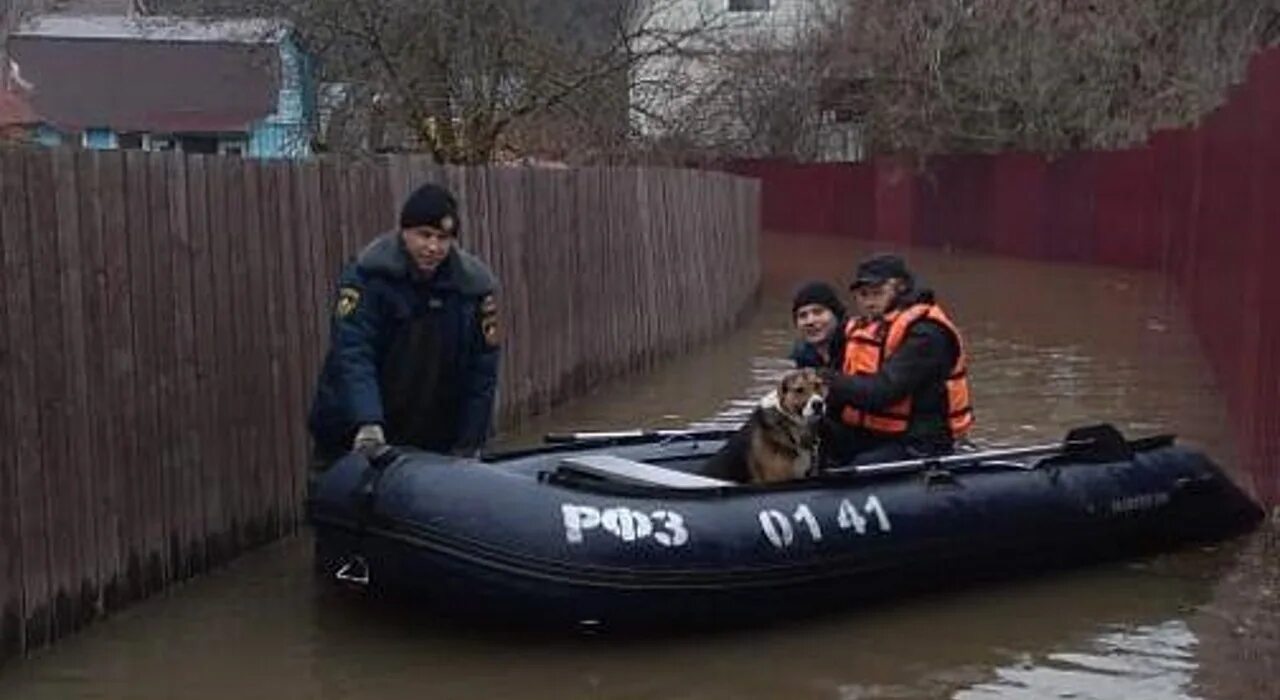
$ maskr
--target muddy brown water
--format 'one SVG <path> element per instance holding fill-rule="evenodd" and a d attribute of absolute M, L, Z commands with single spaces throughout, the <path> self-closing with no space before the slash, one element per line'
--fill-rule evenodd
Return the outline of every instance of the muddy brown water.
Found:
<path fill-rule="evenodd" d="M 27 660 L 0 667 L 0 698 L 25 700 L 109 698 L 313 698 L 361 700 L 396 698 L 925 698 L 1113 698 L 1162 699 L 1240 697 L 1220 654 L 1205 653 L 1231 641 L 1233 626 L 1204 622 L 1224 619 L 1220 604 L 1239 576 L 1241 542 L 833 613 L 829 619 L 733 634 L 625 641 L 599 636 L 557 641 L 470 634 L 417 617 L 400 617 L 336 594 L 311 577 L 305 534 L 258 552 L 118 616 Z M 1057 266 L 946 252 L 909 251 L 910 258 L 969 336 L 979 444 L 998 445 L 1057 439 L 1072 425 L 1108 420 L 1133 435 L 1172 431 L 1229 464 L 1233 458 L 1226 417 L 1196 342 L 1168 289 L 1155 275 L 1086 267 Z M 762 252 L 767 265 L 761 309 L 744 329 L 712 347 L 672 361 L 656 371 L 611 384 L 499 437 L 498 446 L 526 445 L 553 430 L 728 425 L 740 419 L 788 366 L 790 291 L 806 277 L 844 280 L 867 244 L 799 237 L 766 237 Z"/>

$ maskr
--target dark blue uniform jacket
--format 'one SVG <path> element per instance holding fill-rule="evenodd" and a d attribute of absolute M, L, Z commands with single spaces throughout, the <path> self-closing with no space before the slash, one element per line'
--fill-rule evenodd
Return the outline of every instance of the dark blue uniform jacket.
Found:
<path fill-rule="evenodd" d="M 494 277 L 482 261 L 455 247 L 429 279 L 422 276 L 405 251 L 398 232 L 391 232 L 376 239 L 341 273 L 331 328 L 330 349 L 323 365 L 308 423 L 320 453 L 334 456 L 346 452 L 359 425 L 373 423 L 382 425 L 389 443 L 435 451 L 471 454 L 480 449 L 489 436 L 496 390 L 499 354 Z"/>

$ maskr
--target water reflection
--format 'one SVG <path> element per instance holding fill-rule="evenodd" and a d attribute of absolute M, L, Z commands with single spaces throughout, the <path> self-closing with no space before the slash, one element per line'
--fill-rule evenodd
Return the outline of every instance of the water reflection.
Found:
<path fill-rule="evenodd" d="M 1050 653 L 1039 659 L 1024 653 L 1017 662 L 995 669 L 996 679 L 961 690 L 954 695 L 955 700 L 978 700 L 986 698 L 1001 698 L 1007 700 L 1057 698 L 1093 699 L 1142 697 L 1187 700 L 1196 697 L 1188 692 L 1196 665 L 1194 654 L 1198 641 L 1183 620 L 1171 620 L 1160 624 L 1125 628 L 1103 634 L 1079 651 Z"/>
<path fill-rule="evenodd" d="M 730 635 L 634 640 L 594 637 L 548 640 L 470 634 L 411 615 L 361 604 L 317 585 L 307 572 L 308 543 L 304 538 L 268 548 L 165 599 L 151 601 L 0 675 L 0 697 L 29 699 L 104 698 L 223 700 L 228 697 L 266 698 L 389 699 L 507 697 L 532 699 L 574 697 L 641 698 L 1133 698 L 1139 700 L 1191 697 L 1187 684 L 1197 645 L 1182 616 L 1206 598 L 1212 571 L 1223 566 L 1223 553 L 1196 552 L 1146 563 L 1070 572 L 1057 577 L 995 584 L 905 601 L 819 621 Z"/>

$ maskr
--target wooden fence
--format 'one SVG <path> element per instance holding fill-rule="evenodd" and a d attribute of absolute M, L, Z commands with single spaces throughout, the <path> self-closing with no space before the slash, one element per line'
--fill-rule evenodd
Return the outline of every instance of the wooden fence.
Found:
<path fill-rule="evenodd" d="M 393 227 L 402 195 L 424 179 L 449 182 L 463 202 L 462 244 L 490 262 L 499 278 L 504 345 L 498 421 L 506 424 L 614 375 L 643 367 L 729 329 L 752 301 L 759 282 L 757 183 L 721 173 L 630 169 L 543 170 L 510 168 L 441 169 L 417 160 L 270 162 L 168 154 L 0 150 L 0 513 L 0 659 L 37 648 L 130 601 L 137 600 L 297 527 L 309 445 L 304 419 L 327 340 L 333 283 L 342 263 L 378 232 Z"/>

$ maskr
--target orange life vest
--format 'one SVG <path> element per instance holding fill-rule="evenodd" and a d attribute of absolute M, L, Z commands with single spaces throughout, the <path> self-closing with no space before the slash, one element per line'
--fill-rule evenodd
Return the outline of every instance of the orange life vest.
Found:
<path fill-rule="evenodd" d="M 852 376 L 867 376 L 877 374 L 883 365 L 901 346 L 910 327 L 916 322 L 927 318 L 947 328 L 956 340 L 959 353 L 945 384 L 947 399 L 947 424 L 953 439 L 962 436 L 972 427 L 974 420 L 967 377 L 967 356 L 959 331 L 938 305 L 927 303 L 921 303 L 894 311 L 877 320 L 855 319 L 847 323 L 845 331 L 847 340 L 843 370 L 844 374 Z M 842 421 L 847 425 L 889 435 L 898 435 L 907 432 L 912 414 L 912 397 L 908 397 L 889 407 L 876 412 L 861 411 L 846 405 L 841 414 Z"/>

